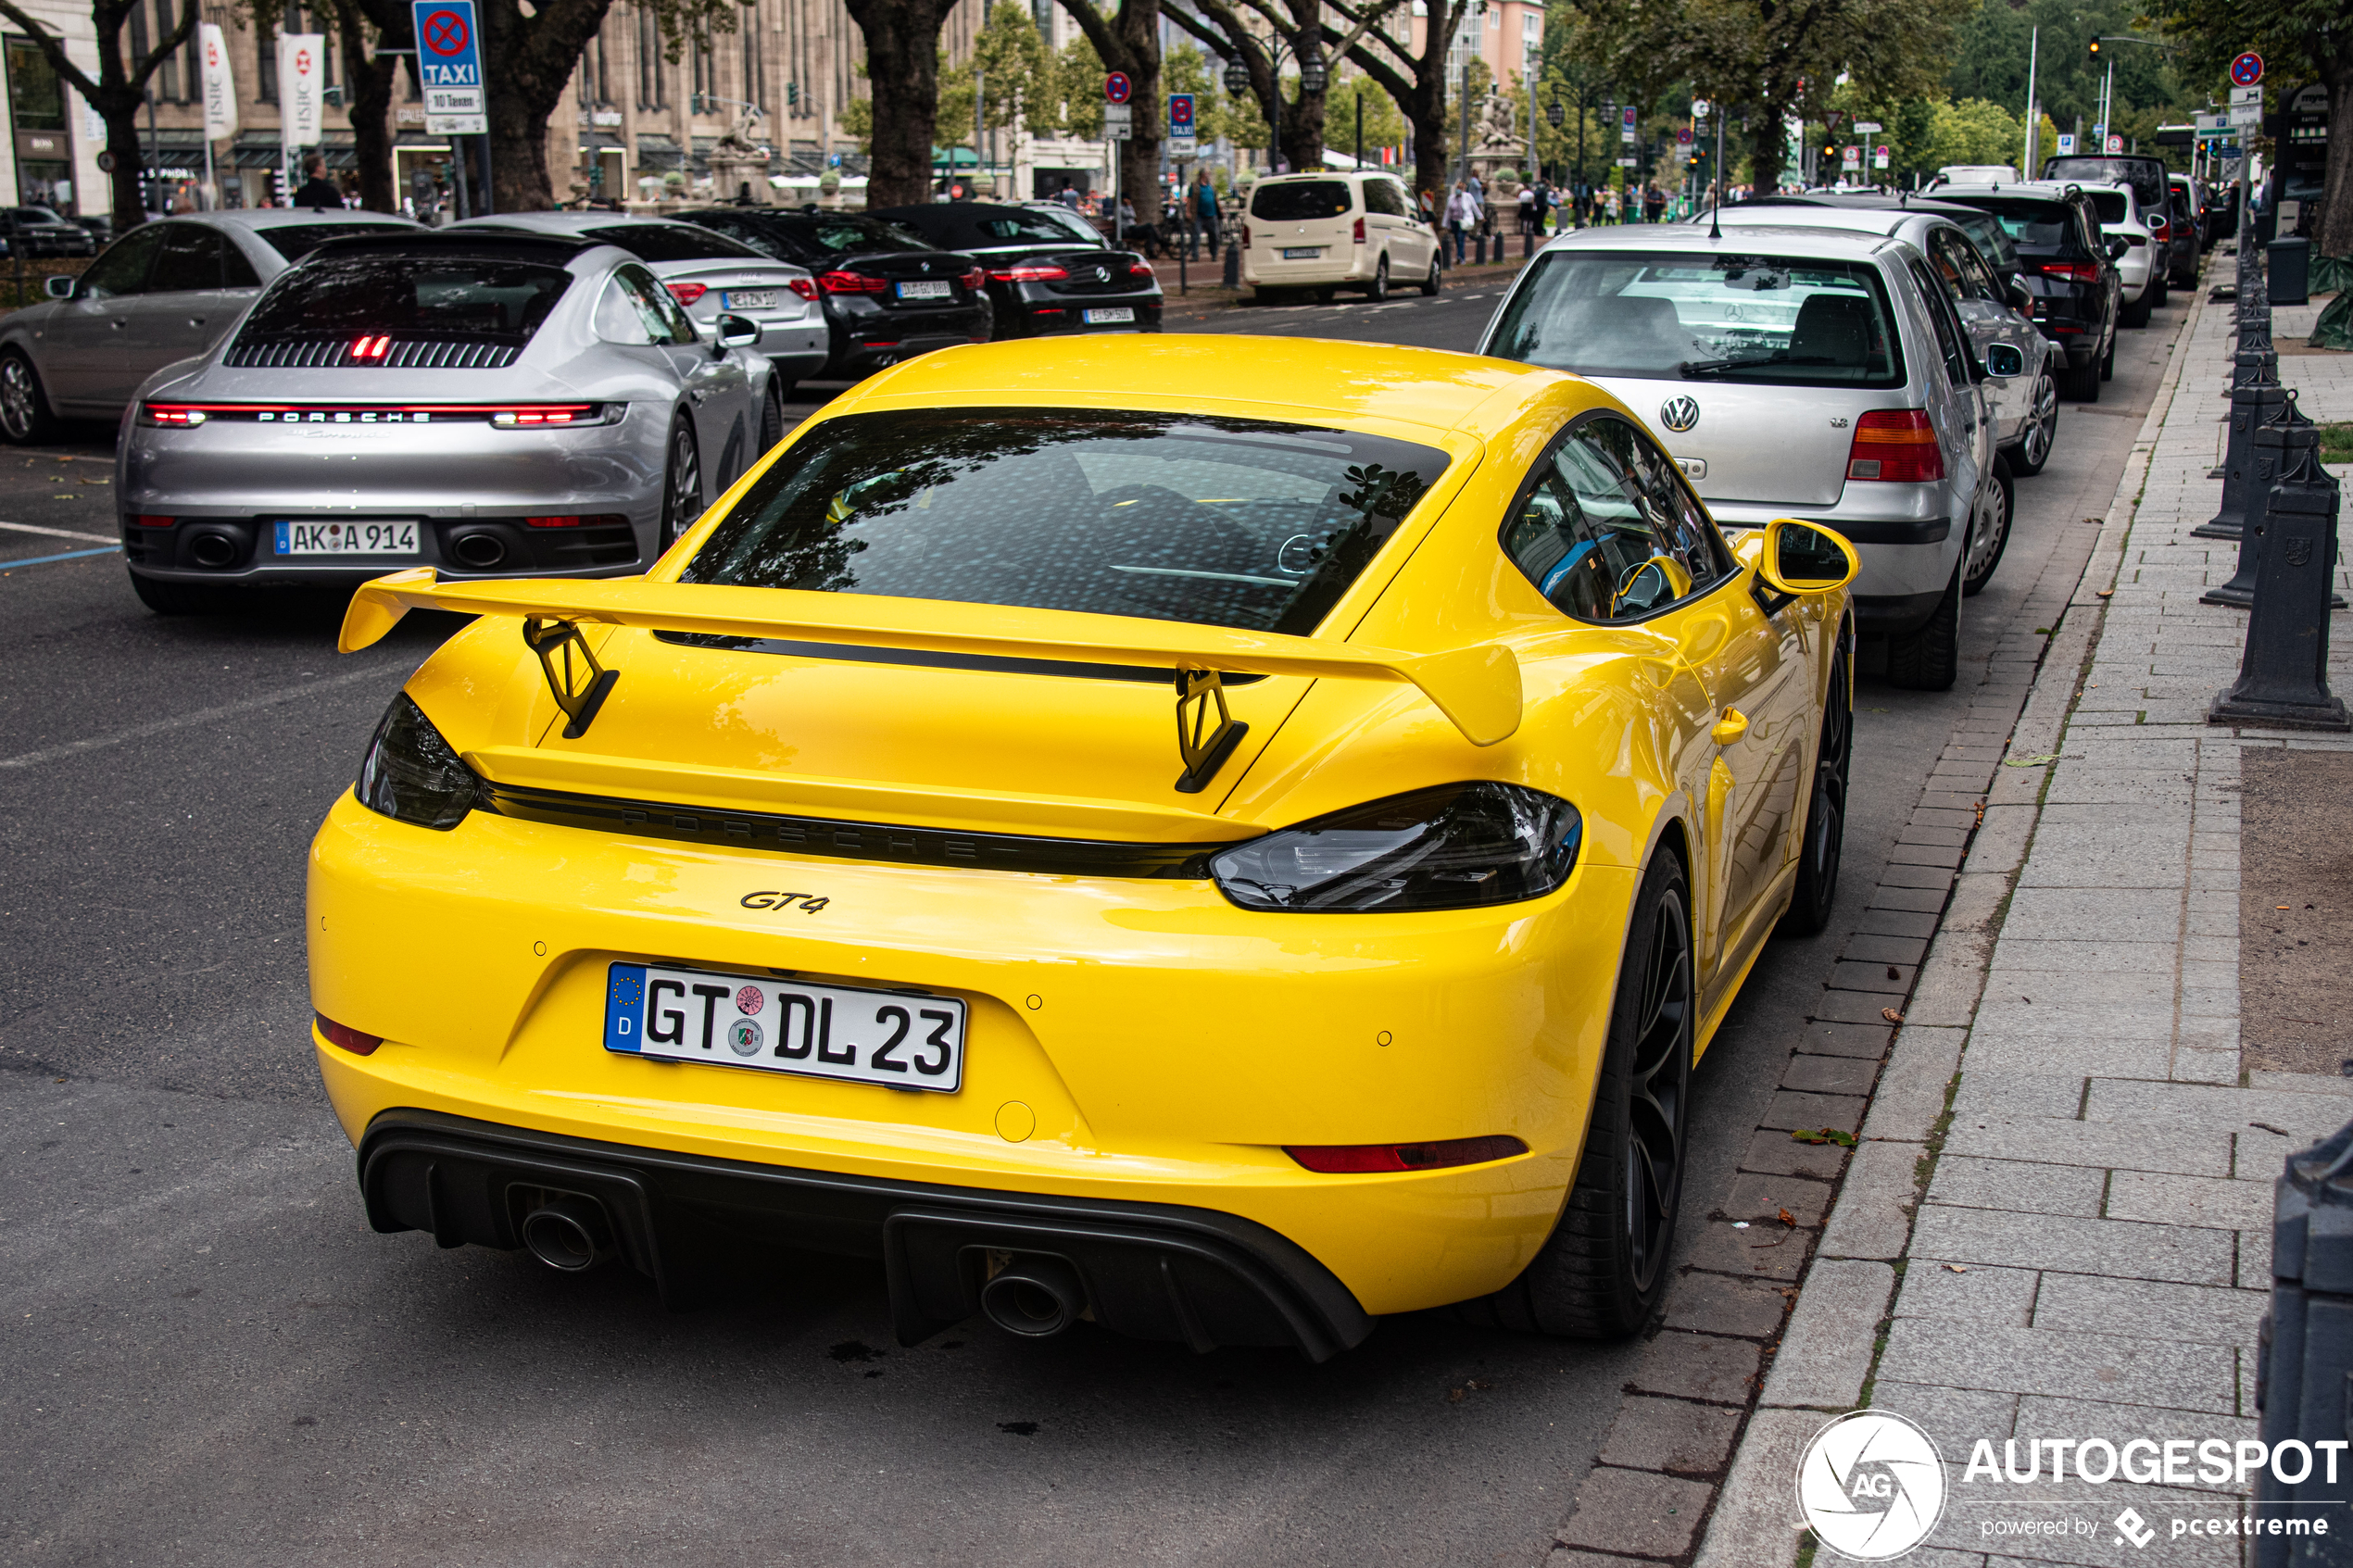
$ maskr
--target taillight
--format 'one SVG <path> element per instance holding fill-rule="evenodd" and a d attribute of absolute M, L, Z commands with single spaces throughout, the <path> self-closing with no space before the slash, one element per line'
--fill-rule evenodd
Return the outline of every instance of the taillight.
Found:
<path fill-rule="evenodd" d="M 1854 480 L 1916 483 L 1943 481 L 1944 470 L 1936 433 L 1924 410 L 1872 410 L 1859 417 L 1851 445 L 1847 478 Z"/>
<path fill-rule="evenodd" d="M 799 277 L 788 280 L 787 285 L 794 294 L 805 301 L 813 301 L 817 298 L 818 289 L 814 280 L 803 277 Z"/>
<path fill-rule="evenodd" d="M 1246 221 L 1241 227 L 1240 233 L 1240 244 L 1246 251 L 1252 244 L 1251 230 Z"/>
<path fill-rule="evenodd" d="M 330 1043 L 355 1055 L 369 1056 L 383 1044 L 382 1037 L 365 1034 L 331 1020 L 321 1014 L 314 1014 L 318 1032 Z"/>
<path fill-rule="evenodd" d="M 988 280 L 988 275 L 983 268 L 976 265 L 961 276 L 961 281 L 963 286 L 968 292 L 978 293 L 985 289 Z"/>
<path fill-rule="evenodd" d="M 1286 1152 L 1303 1168 L 1321 1173 L 1374 1173 L 1432 1170 L 1498 1160 L 1528 1152 L 1528 1146 L 1519 1138 L 1506 1134 L 1394 1145 L 1342 1146 L 1286 1146 Z"/>
<path fill-rule="evenodd" d="M 149 515 L 133 515 L 131 521 L 138 527 L 148 528 L 168 528 L 173 526 L 177 520 L 171 516 Z"/>
<path fill-rule="evenodd" d="M 139 420 L 140 424 L 153 426 L 190 428 L 203 424 L 208 417 L 204 409 L 148 403 L 142 405 Z"/>
<path fill-rule="evenodd" d="M 387 354 L 390 341 L 388 335 L 363 336 L 356 341 L 349 352 L 349 357 L 353 361 L 382 360 Z"/>
<path fill-rule="evenodd" d="M 1130 263 L 1128 271 L 1131 276 L 1146 278 L 1153 278 L 1157 275 L 1149 261 L 1139 259 Z M 1246 238 L 1243 244 L 1247 245 Z"/>
<path fill-rule="evenodd" d="M 2099 265 L 2095 262 L 2046 261 L 2040 264 L 2040 270 L 2045 276 L 2076 282 L 2094 283 L 2099 281 Z"/>
<path fill-rule="evenodd" d="M 708 291 L 708 284 L 687 282 L 666 283 L 666 287 L 680 305 L 690 307 L 699 300 Z"/>
<path fill-rule="evenodd" d="M 550 528 L 622 525 L 627 522 L 626 516 L 620 514 L 591 514 L 587 515 L 560 515 L 525 516 L 526 526 L 535 528 Z"/>
<path fill-rule="evenodd" d="M 1364 218 L 1360 217 L 1353 221 L 1352 239 L 1354 245 L 1361 245 L 1366 243 L 1366 226 Z"/>
<path fill-rule="evenodd" d="M 992 274 L 998 281 L 1016 282 L 1059 281 L 1067 279 L 1069 275 L 1066 269 L 1057 263 L 1046 262 L 1042 263 L 1021 263 Z M 979 284 L 968 282 L 968 287 L 977 288 Z"/>
<path fill-rule="evenodd" d="M 838 294 L 883 294 L 887 286 L 883 279 L 837 270 L 821 275 L 815 281 L 817 287 L 826 293 Z"/>
<path fill-rule="evenodd" d="M 487 421 L 496 428 L 537 428 L 598 422 L 598 408 L 593 405 L 535 405 L 499 408 L 489 411 Z"/>

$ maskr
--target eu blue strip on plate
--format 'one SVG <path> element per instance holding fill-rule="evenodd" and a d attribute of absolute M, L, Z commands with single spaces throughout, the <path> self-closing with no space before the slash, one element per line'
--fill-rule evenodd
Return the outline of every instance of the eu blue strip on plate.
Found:
<path fill-rule="evenodd" d="M 616 963 L 610 966 L 605 1047 L 610 1051 L 637 1053 L 642 1035 L 646 976 L 645 966 Z"/>

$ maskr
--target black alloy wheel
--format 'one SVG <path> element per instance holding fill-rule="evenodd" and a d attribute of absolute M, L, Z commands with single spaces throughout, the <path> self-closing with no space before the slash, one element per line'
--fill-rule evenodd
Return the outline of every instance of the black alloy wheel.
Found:
<path fill-rule="evenodd" d="M 1696 1014 L 1688 883 L 1673 849 L 1661 847 L 1636 897 L 1610 1018 L 1607 1043 L 1574 1185 L 1551 1236 L 1518 1278 L 1493 1295 L 1459 1305 L 1456 1315 L 1476 1325 L 1572 1337 L 1617 1338 L 1638 1332 L 1656 1310 L 1667 1278 L 1683 1171 Z"/>
<path fill-rule="evenodd" d="M 2014 490 L 2006 458 L 1996 455 L 1989 483 L 1982 487 L 1977 506 L 1972 509 L 1972 521 L 1962 570 L 1962 592 L 1972 596 L 1982 591 L 1992 578 L 2004 553 L 2012 530 Z"/>
<path fill-rule="evenodd" d="M 1441 286 L 1441 271 L 1439 260 L 1434 255 L 1427 276 L 1420 286 L 1421 292 L 1425 296 L 1433 297 L 1440 294 Z"/>
<path fill-rule="evenodd" d="M 665 552 L 691 527 L 702 512 L 702 489 L 698 453 L 690 421 L 682 414 L 676 419 L 670 436 L 663 493 L 660 546 Z"/>
<path fill-rule="evenodd" d="M 1390 266 L 1388 255 L 1384 253 L 1378 259 L 1375 275 L 1365 291 L 1367 299 L 1374 303 L 1383 302 L 1388 298 L 1390 290 Z"/>
<path fill-rule="evenodd" d="M 22 445 L 54 438 L 58 423 L 50 409 L 37 372 L 24 351 L 13 347 L 0 353 L 0 435 L 12 444 Z"/>
<path fill-rule="evenodd" d="M 2032 390 L 2026 429 L 2011 458 L 2013 472 L 2030 477 L 2042 472 L 2055 444 L 2057 420 L 2058 390 L 2057 381 L 2046 360 L 2040 371 Z"/>
<path fill-rule="evenodd" d="M 1852 633 L 1840 636 L 1831 662 L 1799 863 L 1799 872 L 1792 903 L 1777 926 L 1777 935 L 1800 936 L 1818 935 L 1830 923 L 1843 857 L 1843 836 L 1852 761 L 1853 715 L 1849 654 Z"/>

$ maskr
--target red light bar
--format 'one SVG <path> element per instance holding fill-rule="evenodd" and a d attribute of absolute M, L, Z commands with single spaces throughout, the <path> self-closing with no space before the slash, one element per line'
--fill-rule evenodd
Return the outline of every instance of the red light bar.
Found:
<path fill-rule="evenodd" d="M 681 306 L 692 306 L 708 292 L 708 285 L 700 282 L 667 282 L 666 287 Z"/>
<path fill-rule="evenodd" d="M 332 1044 L 359 1056 L 370 1056 L 383 1042 L 382 1037 L 365 1034 L 331 1020 L 321 1014 L 313 1014 L 319 1034 Z"/>
<path fill-rule="evenodd" d="M 1022 263 L 990 273 L 997 281 L 1019 282 L 1066 280 L 1069 276 L 1067 270 L 1055 262 Z"/>
<path fill-rule="evenodd" d="M 794 278 L 787 281 L 787 285 L 794 294 L 805 301 L 814 301 L 818 295 L 818 289 L 814 280 L 808 278 Z"/>
<path fill-rule="evenodd" d="M 1334 1146 L 1285 1146 L 1285 1151 L 1302 1167 L 1320 1173 L 1380 1173 L 1441 1169 L 1499 1160 L 1528 1152 L 1528 1146 L 1519 1138 L 1506 1134 L 1397 1145 Z"/>
<path fill-rule="evenodd" d="M 390 340 L 388 335 L 363 336 L 354 343 L 348 356 L 354 360 L 383 359 L 388 352 Z"/>

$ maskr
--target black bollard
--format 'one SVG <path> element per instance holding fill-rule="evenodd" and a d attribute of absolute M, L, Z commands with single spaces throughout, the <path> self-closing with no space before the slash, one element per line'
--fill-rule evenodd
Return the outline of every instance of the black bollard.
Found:
<path fill-rule="evenodd" d="M 2353 728 L 2344 703 L 2328 690 L 2327 662 L 2340 487 L 2318 464 L 2319 431 L 2311 423 L 2274 422 L 2259 431 L 2264 456 L 2276 455 L 2280 477 L 2271 485 L 2263 512 L 2250 530 L 2258 541 L 2255 591 L 2239 680 L 2214 699 L 2208 722 L 2344 732 Z"/>
<path fill-rule="evenodd" d="M 2353 1493 L 2353 1464 L 2324 1462 L 2346 1450 L 2319 1450 L 2312 1446 L 2345 1439 L 2346 1391 L 2353 1374 L 2353 1125 L 2286 1158 L 2284 1174 L 2275 1181 L 2275 1218 L 2271 1239 L 2271 1297 L 2259 1335 L 2256 1396 L 2261 1439 L 2274 1450 L 2289 1446 L 2290 1455 L 2256 1472 L 2256 1518 L 2277 1529 L 2281 1521 L 2299 1521 L 2304 1534 L 2259 1534 L 2250 1550 L 2257 1568 L 2312 1568 L 2353 1562 L 2353 1539 L 2345 1527 Z M 2295 1471 L 2295 1447 L 2314 1457 L 2296 1481 L 2280 1479 Z"/>
<path fill-rule="evenodd" d="M 2238 574 L 2233 581 L 2242 594 L 2239 598 L 2207 596 L 2203 602 L 2246 604 L 2251 601 L 2253 553 L 2246 544 L 2245 526 L 2249 516 L 2259 511 L 2272 472 L 2257 479 L 2256 435 L 2260 429 L 2279 417 L 2279 410 L 2290 402 L 2289 395 L 2274 378 L 2275 357 L 2243 355 L 2236 369 L 2237 381 L 2230 392 L 2231 407 L 2223 475 L 2224 484 L 2221 508 L 2215 517 L 2191 533 L 2193 537 L 2242 540 Z"/>
<path fill-rule="evenodd" d="M 1240 285 L 1240 255 L 1236 234 L 1230 233 L 1226 236 L 1226 249 L 1224 258 L 1222 282 L 1224 288 L 1238 289 Z"/>

